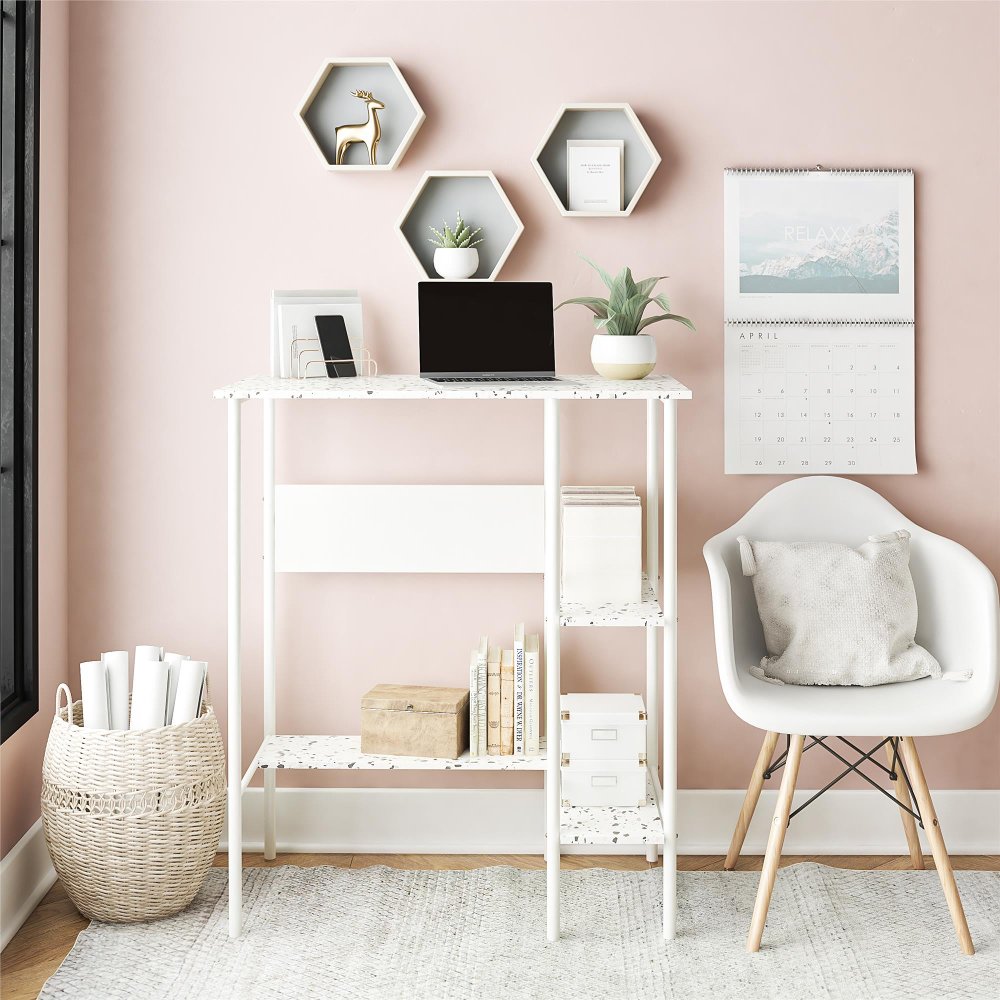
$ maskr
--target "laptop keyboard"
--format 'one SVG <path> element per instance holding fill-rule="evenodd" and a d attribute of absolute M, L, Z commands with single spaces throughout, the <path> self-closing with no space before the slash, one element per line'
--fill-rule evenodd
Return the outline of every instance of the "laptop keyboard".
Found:
<path fill-rule="evenodd" d="M 540 376 L 507 377 L 493 376 L 453 376 L 432 378 L 429 380 L 441 383 L 484 383 L 537 382 L 559 381 L 556 376 Z"/>

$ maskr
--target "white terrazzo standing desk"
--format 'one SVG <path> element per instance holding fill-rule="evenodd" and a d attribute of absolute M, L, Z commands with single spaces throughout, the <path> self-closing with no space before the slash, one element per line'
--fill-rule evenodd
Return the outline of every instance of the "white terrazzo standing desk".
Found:
<path fill-rule="evenodd" d="M 676 517 L 676 401 L 690 399 L 692 391 L 667 375 L 633 382 L 609 381 L 593 375 L 568 375 L 555 382 L 511 383 L 434 383 L 413 375 L 383 375 L 343 379 L 252 377 L 214 391 L 214 397 L 228 401 L 228 795 L 230 936 L 239 935 L 242 921 L 242 794 L 259 768 L 265 777 L 265 857 L 275 857 L 275 776 L 277 769 L 434 770 L 536 770 L 544 772 L 546 813 L 547 933 L 550 942 L 559 937 L 559 862 L 562 845 L 645 845 L 650 859 L 663 844 L 663 931 L 666 939 L 674 938 L 676 915 L 676 629 L 677 622 Z M 275 574 L 282 569 L 281 546 L 283 529 L 292 531 L 275 512 L 275 400 L 363 400 L 541 400 L 544 404 L 543 439 L 544 461 L 537 568 L 544 578 L 544 665 L 547 707 L 541 755 L 533 757 L 468 757 L 450 760 L 363 754 L 356 735 L 279 735 L 276 730 Z M 636 605 L 590 607 L 560 602 L 560 520 L 559 403 L 565 400 L 645 401 L 646 405 L 646 570 L 641 601 Z M 637 626 L 646 628 L 648 801 L 644 807 L 602 809 L 561 807 L 559 791 L 560 628 Z M 263 403 L 264 734 L 246 772 L 242 774 L 241 656 L 241 404 L 255 399 Z M 664 758 L 661 783 L 658 764 L 658 705 L 662 712 Z M 658 662 L 662 638 L 663 684 L 659 691 Z M 346 571 L 331 554 L 327 571 Z M 662 526 L 658 517 L 661 470 L 663 507 Z M 278 487 L 297 491 L 331 487 Z M 482 572 L 512 571 L 485 565 Z M 661 537 L 663 549 L 663 574 L 659 574 Z M 470 487 L 435 487 L 459 491 Z M 658 409 L 663 408 L 662 436 Z"/>

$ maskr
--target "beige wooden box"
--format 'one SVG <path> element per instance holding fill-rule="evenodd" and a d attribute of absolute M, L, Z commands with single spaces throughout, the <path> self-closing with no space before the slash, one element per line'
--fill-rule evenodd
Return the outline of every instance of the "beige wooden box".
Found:
<path fill-rule="evenodd" d="M 454 759 L 468 749 L 469 693 L 467 689 L 425 686 L 380 684 L 371 689 L 362 699 L 361 724 L 361 751 L 365 753 Z"/>

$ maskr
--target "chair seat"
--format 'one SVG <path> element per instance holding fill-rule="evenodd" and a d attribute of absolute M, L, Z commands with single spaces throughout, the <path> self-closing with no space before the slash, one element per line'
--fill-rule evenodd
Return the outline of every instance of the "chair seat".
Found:
<path fill-rule="evenodd" d="M 941 735 L 965 731 L 982 721 L 983 702 L 974 680 L 956 681 L 927 678 L 914 681 L 868 687 L 837 687 L 782 685 L 766 682 L 744 671 L 738 671 L 736 690 L 729 692 L 731 707 L 746 723 L 766 731 L 824 736 L 833 735 L 867 737 Z"/>

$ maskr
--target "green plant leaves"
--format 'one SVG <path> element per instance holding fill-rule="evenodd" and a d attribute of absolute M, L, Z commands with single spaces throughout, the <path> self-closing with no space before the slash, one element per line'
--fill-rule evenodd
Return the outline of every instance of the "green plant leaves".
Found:
<path fill-rule="evenodd" d="M 476 246 L 484 241 L 482 239 L 476 240 L 475 237 L 482 232 L 482 226 L 473 231 L 470 226 L 466 224 L 459 210 L 456 214 L 455 228 L 453 232 L 448 224 L 444 224 L 443 234 L 432 226 L 427 227 L 433 232 L 435 239 L 428 238 L 429 242 L 441 248 L 467 248 Z"/>
<path fill-rule="evenodd" d="M 629 269 L 625 267 L 614 279 L 609 301 L 609 312 L 617 314 L 622 312 L 629 298 L 633 293 L 635 286 Z"/>
<path fill-rule="evenodd" d="M 658 276 L 640 280 L 635 286 L 635 290 L 637 294 L 648 295 L 659 281 L 664 279 L 667 276 Z"/>
<path fill-rule="evenodd" d="M 603 282 L 610 292 L 612 291 L 614 286 L 614 281 L 606 271 L 598 265 L 584 256 L 580 255 L 582 259 L 598 272 Z"/>
<path fill-rule="evenodd" d="M 603 298 L 595 297 L 577 297 L 566 300 L 555 307 L 556 310 L 567 304 L 579 304 L 584 306 L 600 318 L 606 317 L 608 313 L 608 300 Z"/>
<path fill-rule="evenodd" d="M 644 328 L 653 323 L 669 320 L 678 322 L 690 329 L 691 331 L 696 332 L 696 328 L 691 320 L 679 315 L 669 313 L 665 313 L 645 318 L 639 323 L 637 332 L 641 332 Z"/>
<path fill-rule="evenodd" d="M 665 276 L 654 276 L 636 282 L 629 267 L 625 267 L 614 277 L 581 253 L 580 257 L 598 273 L 610 293 L 607 299 L 595 297 L 579 297 L 566 300 L 554 308 L 558 309 L 565 304 L 581 304 L 594 314 L 594 323 L 596 328 L 611 336 L 634 336 L 653 323 L 668 320 L 676 321 L 694 331 L 696 326 L 689 319 L 670 312 L 671 307 L 666 295 L 662 294 L 651 297 L 650 293 Z M 643 314 L 652 302 L 665 311 L 660 315 L 643 318 Z"/>

